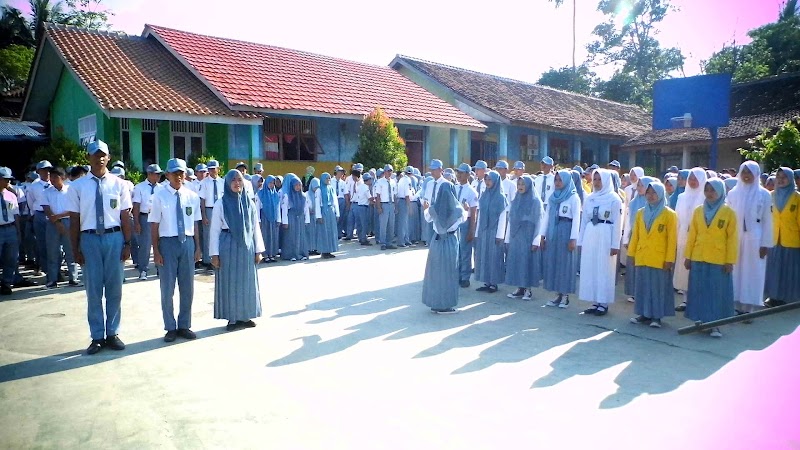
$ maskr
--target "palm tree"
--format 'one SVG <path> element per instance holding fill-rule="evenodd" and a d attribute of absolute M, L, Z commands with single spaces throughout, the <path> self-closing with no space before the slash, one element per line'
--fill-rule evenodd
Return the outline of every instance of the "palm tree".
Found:
<path fill-rule="evenodd" d="M 29 0 L 31 11 L 31 20 L 30 24 L 33 32 L 36 43 L 39 43 L 44 33 L 44 24 L 50 22 L 61 23 L 65 16 L 63 9 L 63 5 L 61 0 L 57 0 L 51 4 L 51 0 Z"/>
<path fill-rule="evenodd" d="M 573 71 L 577 71 L 576 58 L 576 0 L 572 0 L 573 5 L 572 30 L 572 63 Z M 556 8 L 558 8 L 564 4 L 564 0 L 547 0 L 555 4 Z"/>
<path fill-rule="evenodd" d="M 0 48 L 4 48 L 10 45 L 21 45 L 30 47 L 34 47 L 34 39 L 27 21 L 19 9 L 8 6 L 3 6 L 0 10 L 2 10 L 2 15 L 0 18 Z"/>

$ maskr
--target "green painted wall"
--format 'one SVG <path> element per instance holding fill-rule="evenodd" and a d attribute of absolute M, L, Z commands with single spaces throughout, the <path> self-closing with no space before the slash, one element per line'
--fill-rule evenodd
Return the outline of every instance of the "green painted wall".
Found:
<path fill-rule="evenodd" d="M 449 129 L 434 127 L 430 127 L 429 135 L 430 149 L 430 159 L 439 159 L 445 163 L 445 165 L 449 165 L 450 155 L 450 133 Z M 459 153 L 461 153 L 461 147 L 459 143 Z M 428 160 L 424 163 L 427 164 Z"/>
<path fill-rule="evenodd" d="M 113 130 L 110 124 L 111 120 L 106 117 L 103 112 L 89 96 L 70 72 L 64 70 L 62 74 L 50 110 L 51 129 L 54 135 L 60 132 L 73 141 L 79 141 L 78 130 L 78 119 L 93 114 L 97 115 L 97 138 L 107 142 L 107 138 Z"/>
<path fill-rule="evenodd" d="M 131 164 L 136 166 L 140 169 L 145 169 L 141 167 L 142 163 L 142 119 L 130 119 L 129 124 L 130 161 Z"/>
<path fill-rule="evenodd" d="M 158 163 L 163 169 L 170 158 L 171 148 L 171 142 L 170 121 L 163 120 L 158 122 Z"/>
<path fill-rule="evenodd" d="M 217 124 L 207 123 L 206 126 L 205 152 L 214 155 L 220 162 L 228 160 L 229 154 L 228 148 L 229 144 L 229 126 L 225 124 Z"/>

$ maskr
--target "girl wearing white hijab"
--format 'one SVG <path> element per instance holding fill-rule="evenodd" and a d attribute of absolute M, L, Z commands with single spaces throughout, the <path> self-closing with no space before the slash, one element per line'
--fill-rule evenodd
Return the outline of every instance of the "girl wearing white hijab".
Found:
<path fill-rule="evenodd" d="M 679 295 L 683 295 L 688 288 L 689 272 L 681 263 L 684 259 L 685 242 L 688 236 L 689 226 L 692 220 L 695 209 L 703 204 L 705 200 L 704 191 L 704 187 L 707 179 L 706 172 L 703 168 L 697 167 L 691 169 L 687 180 L 686 189 L 683 193 L 678 196 L 675 212 L 678 214 L 678 244 L 676 261 L 680 264 L 676 264 L 673 279 L 673 285 Z M 683 301 L 676 309 L 676 311 L 685 311 L 687 301 Z"/>
<path fill-rule="evenodd" d="M 581 230 L 578 241 L 578 247 L 581 252 L 580 280 L 578 296 L 580 300 L 592 302 L 593 306 L 582 313 L 601 316 L 607 313 L 609 304 L 614 303 L 617 260 L 621 241 L 622 202 L 614 187 L 611 170 L 597 169 L 593 174 L 594 192 L 586 198 L 581 219 Z"/>
<path fill-rule="evenodd" d="M 736 180 L 736 185 L 730 192 L 727 198 L 727 203 L 736 214 L 738 225 L 739 248 L 738 261 L 733 267 L 733 290 L 736 310 L 738 314 L 751 312 L 758 306 L 763 306 L 763 296 L 766 276 L 767 256 L 769 249 L 773 247 L 773 231 L 771 207 L 772 201 L 769 191 L 760 186 L 759 179 L 761 171 L 759 165 L 753 161 L 747 161 L 741 164 Z"/>

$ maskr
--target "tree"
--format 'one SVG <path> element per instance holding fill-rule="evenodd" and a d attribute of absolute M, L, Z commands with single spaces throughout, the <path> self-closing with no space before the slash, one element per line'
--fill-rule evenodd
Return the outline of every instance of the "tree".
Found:
<path fill-rule="evenodd" d="M 537 83 L 538 84 L 576 93 L 587 95 L 592 95 L 595 74 L 589 70 L 585 64 L 575 68 L 571 68 L 567 66 L 557 69 L 552 68 L 546 72 L 542 74 Z"/>
<path fill-rule="evenodd" d="M 573 71 L 577 71 L 576 56 L 576 24 L 577 8 L 576 1 L 578 0 L 573 0 L 572 23 L 572 67 Z M 547 0 L 555 4 L 555 7 L 558 8 L 562 6 L 565 0 Z"/>
<path fill-rule="evenodd" d="M 359 147 L 353 158 L 353 162 L 359 162 L 368 167 L 382 167 L 387 163 L 398 169 L 406 166 L 408 160 L 405 151 L 405 143 L 399 135 L 399 131 L 392 121 L 380 107 L 376 107 L 372 112 L 363 119 L 359 135 Z"/>
<path fill-rule="evenodd" d="M 596 86 L 596 92 L 600 98 L 617 102 L 639 105 L 649 110 L 652 106 L 652 90 L 645 86 L 641 80 L 631 74 L 619 71 L 616 71 L 612 77 L 606 81 L 600 80 Z"/>
<path fill-rule="evenodd" d="M 102 7 L 102 0 L 65 0 L 69 11 L 65 13 L 64 20 L 66 24 L 93 30 L 106 30 L 110 29 L 109 19 L 115 14 L 110 10 Z"/>
<path fill-rule="evenodd" d="M 65 168 L 71 165 L 84 165 L 88 164 L 88 157 L 85 148 L 78 143 L 69 139 L 59 129 L 48 145 L 40 147 L 34 152 L 33 161 L 48 160 L 55 166 Z"/>
<path fill-rule="evenodd" d="M 589 63 L 597 65 L 605 65 L 612 64 L 618 67 L 618 78 L 612 85 L 617 89 L 628 87 L 644 90 L 644 96 L 633 90 L 620 97 L 635 99 L 637 105 L 646 106 L 646 100 L 651 98 L 653 84 L 658 80 L 668 77 L 683 66 L 684 58 L 679 48 L 663 48 L 655 37 L 658 33 L 656 25 L 663 21 L 669 11 L 673 10 L 668 0 L 638 0 L 631 2 L 627 0 L 600 0 L 597 10 L 608 16 L 607 21 L 596 26 L 593 33 L 598 39 L 588 45 Z M 638 82 L 634 83 L 628 77 L 634 77 Z"/>
<path fill-rule="evenodd" d="M 11 45 L 20 45 L 34 47 L 34 39 L 27 21 L 19 9 L 8 6 L 4 6 L 0 9 L 2 12 L 0 19 L 0 48 L 5 48 Z"/>
<path fill-rule="evenodd" d="M 33 59 L 35 51 L 32 48 L 21 45 L 14 44 L 0 50 L 0 93 L 25 86 Z"/>
<path fill-rule="evenodd" d="M 789 121 L 785 123 L 774 133 L 770 130 L 766 130 L 754 138 L 749 140 L 750 148 L 739 150 L 742 155 L 747 158 L 762 163 L 766 171 L 770 172 L 780 167 L 788 167 L 793 168 L 800 167 L 800 130 L 798 130 L 799 118 L 793 121 Z"/>
<path fill-rule="evenodd" d="M 45 23 L 49 22 L 60 23 L 64 23 L 65 17 L 62 0 L 58 0 L 51 4 L 51 0 L 29 0 L 31 11 L 31 15 L 30 26 L 34 36 L 35 42 L 38 44 L 44 34 Z"/>
<path fill-rule="evenodd" d="M 768 24 L 749 31 L 748 35 L 752 40 L 748 45 L 725 44 L 721 50 L 713 54 L 708 60 L 702 61 L 702 68 L 704 73 L 712 74 L 719 73 L 732 73 L 734 81 L 741 82 L 750 81 L 779 74 L 800 71 L 800 11 L 798 7 L 798 0 L 788 0 L 779 13 L 778 20 L 774 23 Z"/>

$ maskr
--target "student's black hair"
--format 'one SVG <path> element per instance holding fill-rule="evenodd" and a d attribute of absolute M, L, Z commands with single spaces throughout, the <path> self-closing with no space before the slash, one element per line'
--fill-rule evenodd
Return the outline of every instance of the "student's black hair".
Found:
<path fill-rule="evenodd" d="M 60 167 L 53 167 L 49 169 L 49 173 L 52 175 L 57 175 L 62 178 L 66 178 L 66 173 L 64 169 Z"/>

